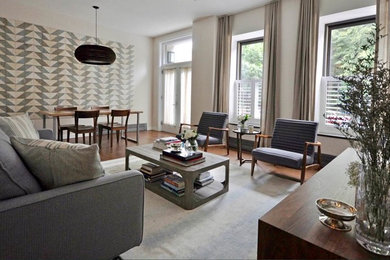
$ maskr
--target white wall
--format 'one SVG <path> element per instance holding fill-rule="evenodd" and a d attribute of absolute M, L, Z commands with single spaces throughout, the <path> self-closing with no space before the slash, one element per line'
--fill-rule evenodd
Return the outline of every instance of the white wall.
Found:
<path fill-rule="evenodd" d="M 212 111 L 213 107 L 213 89 L 215 69 L 215 61 L 217 30 L 217 25 L 218 19 L 214 16 L 194 21 L 192 29 L 193 33 L 193 42 L 192 65 L 192 77 L 191 120 L 192 123 L 198 123 L 203 111 Z"/>
<path fill-rule="evenodd" d="M 132 109 L 144 111 L 140 118 L 140 123 L 147 123 L 149 127 L 151 123 L 151 113 L 152 109 L 150 99 L 151 101 L 152 72 L 152 39 L 144 36 L 133 35 L 110 28 L 106 28 L 104 25 L 99 25 L 99 38 L 121 42 L 134 45 L 135 47 L 134 86 L 135 91 L 133 101 Z M 32 8 L 17 4 L 10 0 L 1 0 L 0 7 L 0 17 L 3 17 L 27 22 L 82 34 L 94 36 L 94 18 L 90 23 L 84 21 L 75 19 L 71 15 L 65 16 L 48 10 L 41 7 Z M 135 118 L 131 117 L 130 123 L 135 123 Z"/>
<path fill-rule="evenodd" d="M 234 15 L 233 18 L 232 31 L 232 35 L 237 35 L 264 29 L 264 15 L 265 9 L 264 7 L 260 7 L 252 10 L 239 13 Z"/>
<path fill-rule="evenodd" d="M 320 8 L 320 16 L 327 15 L 331 14 L 345 11 L 377 4 L 375 0 L 321 0 L 319 8 Z"/>

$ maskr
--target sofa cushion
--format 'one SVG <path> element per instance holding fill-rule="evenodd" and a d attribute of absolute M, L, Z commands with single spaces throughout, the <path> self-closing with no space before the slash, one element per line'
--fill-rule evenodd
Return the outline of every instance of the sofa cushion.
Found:
<path fill-rule="evenodd" d="M 26 114 L 9 117 L 0 117 L 0 129 L 1 129 L 9 136 L 16 136 L 25 138 L 38 139 L 39 139 L 39 135 L 27 113 Z"/>
<path fill-rule="evenodd" d="M 293 168 L 300 169 L 302 165 L 303 155 L 304 154 L 273 148 L 269 148 L 265 147 L 267 148 L 257 148 L 252 151 L 252 154 L 255 159 L 258 160 L 274 164 L 279 165 L 285 166 Z M 311 156 L 307 156 L 307 164 L 311 164 L 314 162 L 314 158 Z"/>
<path fill-rule="evenodd" d="M 4 200 L 23 195 L 34 193 L 41 191 L 41 188 L 38 182 L 25 166 L 17 153 L 14 149 L 11 144 L 8 136 L 0 129 L 0 200 Z"/>
<path fill-rule="evenodd" d="M 104 175 L 104 171 L 100 162 L 100 158 L 97 145 L 73 144 L 48 140 L 40 140 L 28 139 L 17 137 L 11 137 L 11 141 L 16 150 L 22 158 L 28 168 L 31 172 L 38 180 L 43 188 L 50 189 L 57 187 L 82 181 L 89 180 L 100 177 Z"/>

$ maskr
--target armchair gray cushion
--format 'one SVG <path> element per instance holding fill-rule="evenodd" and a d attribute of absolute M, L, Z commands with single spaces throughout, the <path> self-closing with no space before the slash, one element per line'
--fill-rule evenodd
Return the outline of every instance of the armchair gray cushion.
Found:
<path fill-rule="evenodd" d="M 274 131 L 271 143 L 271 147 L 279 149 L 303 154 L 304 150 L 304 146 L 305 142 L 315 142 L 317 134 L 318 122 L 301 120 L 288 119 L 284 119 L 278 118 L 275 123 Z M 310 146 L 308 149 L 308 155 L 312 156 L 314 152 L 314 147 Z"/>
<path fill-rule="evenodd" d="M 284 166 L 298 169 L 302 167 L 303 154 L 301 153 L 297 153 L 279 149 L 273 148 L 257 148 L 252 151 L 252 156 L 257 160 L 263 161 L 277 165 L 281 165 Z M 313 156 L 307 156 L 307 164 L 311 164 L 315 161 Z"/>
<path fill-rule="evenodd" d="M 298 169 L 302 167 L 302 164 L 305 142 L 315 142 L 317 134 L 318 122 L 310 121 L 287 119 L 276 119 L 274 131 L 271 143 L 271 148 L 257 148 L 252 151 L 253 159 Z M 309 145 L 306 165 L 314 163 L 314 148 Z"/>
<path fill-rule="evenodd" d="M 203 147 L 205 144 L 207 137 L 207 135 L 205 135 L 199 134 L 196 140 L 197 140 L 199 146 Z M 209 144 L 220 144 L 222 143 L 222 139 L 220 139 L 210 136 L 209 139 Z"/>
<path fill-rule="evenodd" d="M 144 180 L 142 174 L 137 171 L 129 171 L 121 173 L 108 175 L 101 178 L 61 187 L 0 202 L 0 259 L 94 259 L 112 259 L 120 254 L 141 243 L 143 235 Z"/>
<path fill-rule="evenodd" d="M 222 128 L 226 128 L 228 118 L 228 114 L 219 112 L 203 112 L 200 120 L 198 126 L 197 132 L 200 134 L 208 136 L 207 135 L 210 127 Z M 211 131 L 210 132 L 210 136 L 220 140 L 221 144 L 224 132 L 222 131 L 213 130 Z"/>
<path fill-rule="evenodd" d="M 0 200 L 4 200 L 28 194 L 35 193 L 41 191 L 41 188 L 37 181 L 25 166 L 17 153 L 11 145 L 9 137 L 0 129 Z"/>

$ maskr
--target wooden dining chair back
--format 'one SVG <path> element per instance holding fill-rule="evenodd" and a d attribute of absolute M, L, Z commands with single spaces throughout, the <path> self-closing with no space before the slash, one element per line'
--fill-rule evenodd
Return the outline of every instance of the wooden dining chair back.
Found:
<path fill-rule="evenodd" d="M 91 109 L 94 110 L 110 110 L 110 106 L 92 106 Z M 109 117 L 108 113 L 106 117 L 107 119 L 107 123 L 109 123 Z"/>
<path fill-rule="evenodd" d="M 96 138 L 97 122 L 99 115 L 99 110 L 82 111 L 76 110 L 75 113 L 75 124 L 74 126 L 69 128 L 67 138 L 67 140 L 69 143 L 70 133 L 71 132 L 75 133 L 75 142 L 78 143 L 78 134 L 83 134 L 83 143 L 85 143 L 85 134 L 88 133 L 89 135 L 89 144 L 91 144 L 91 136 L 93 133 L 93 143 L 96 143 Z M 82 119 L 90 119 L 88 118 L 92 119 L 93 123 L 92 125 L 83 125 L 79 124 L 81 118 Z"/>
<path fill-rule="evenodd" d="M 110 110 L 110 106 L 106 105 L 102 105 L 104 106 L 92 106 L 91 109 L 94 110 Z M 109 120 L 110 115 L 108 113 L 106 116 L 106 121 L 108 125 L 110 121 Z M 107 138 L 109 138 L 109 134 L 110 134 L 109 130 L 107 128 Z"/>
<path fill-rule="evenodd" d="M 99 147 L 101 147 L 101 141 L 102 137 L 103 129 L 107 129 L 111 134 L 110 147 L 114 146 L 113 145 L 113 132 L 116 131 L 117 139 L 117 144 L 119 141 L 120 135 L 120 131 L 124 130 L 125 142 L 126 147 L 127 145 L 127 131 L 128 121 L 130 113 L 130 109 L 127 109 L 123 110 L 112 110 L 111 113 L 111 122 L 106 124 L 101 123 L 100 122 L 98 126 L 99 128 Z M 117 117 L 121 117 L 121 121 L 123 122 L 123 118 L 125 118 L 125 122 L 124 124 L 118 123 L 115 122 L 115 118 L 119 118 Z"/>
<path fill-rule="evenodd" d="M 61 123 L 60 116 L 58 116 L 56 117 L 57 121 L 57 140 L 59 141 L 63 141 L 63 133 L 64 131 L 68 131 L 68 129 L 70 126 L 74 126 L 74 124 L 68 124 L 62 125 Z M 70 112 L 78 110 L 77 109 L 77 107 L 66 107 L 58 106 L 53 109 L 57 112 L 70 111 Z"/>

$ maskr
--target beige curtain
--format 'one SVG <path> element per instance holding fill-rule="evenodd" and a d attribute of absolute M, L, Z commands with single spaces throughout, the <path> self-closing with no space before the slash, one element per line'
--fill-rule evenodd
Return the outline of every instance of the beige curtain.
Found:
<path fill-rule="evenodd" d="M 378 25 L 381 30 L 380 30 L 379 34 L 384 36 L 379 38 L 379 42 L 377 43 L 378 55 L 378 59 L 383 62 L 389 62 L 390 60 L 390 38 L 389 40 L 390 34 L 390 7 L 389 0 L 377 0 L 377 13 L 376 17 L 377 21 L 377 27 Z M 388 63 L 387 66 L 389 65 Z"/>
<path fill-rule="evenodd" d="M 180 122 L 183 123 L 190 124 L 191 122 L 191 82 L 192 72 L 191 68 L 183 68 L 181 71 L 181 84 L 180 82 L 181 90 L 180 92 L 181 96 L 181 109 Z"/>
<path fill-rule="evenodd" d="M 319 4 L 317 0 L 301 0 L 299 25 L 296 58 L 295 70 L 294 93 L 293 118 L 305 120 L 314 120 L 315 100 L 315 92 L 317 53 L 318 38 Z"/>
<path fill-rule="evenodd" d="M 219 112 L 228 112 L 229 108 L 229 94 L 230 72 L 230 59 L 231 53 L 232 31 L 232 16 L 223 16 L 218 19 L 217 41 L 216 56 L 216 65 L 215 74 L 214 93 L 213 110 Z"/>
<path fill-rule="evenodd" d="M 274 2 L 265 6 L 265 18 L 264 41 L 263 82 L 263 94 L 261 124 L 262 133 L 268 134 L 272 134 L 275 120 L 279 116 L 280 98 L 280 35 L 280 4 L 278 0 Z"/>

